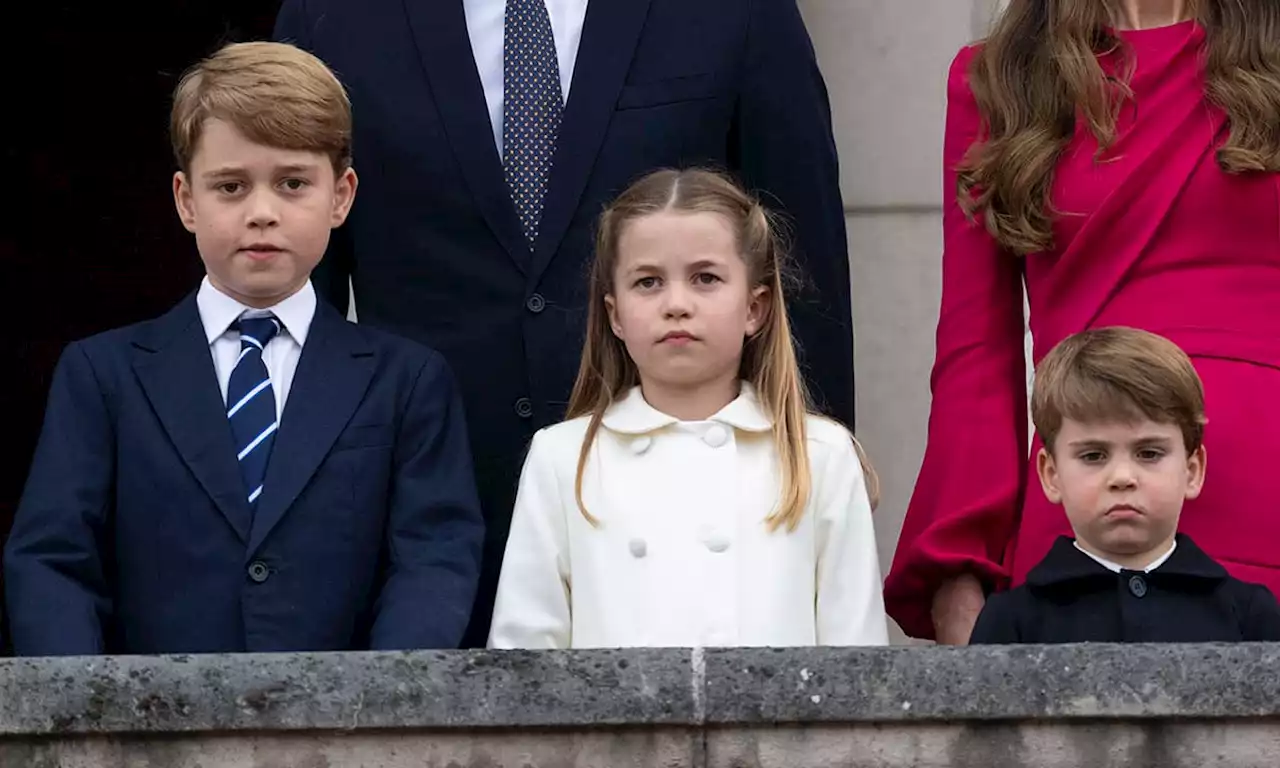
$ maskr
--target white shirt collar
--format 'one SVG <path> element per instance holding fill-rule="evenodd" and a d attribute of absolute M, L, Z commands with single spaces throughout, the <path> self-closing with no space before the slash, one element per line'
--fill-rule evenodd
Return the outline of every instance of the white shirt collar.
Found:
<path fill-rule="evenodd" d="M 626 396 L 612 404 L 604 414 L 602 422 L 603 426 L 611 431 L 626 434 L 642 434 L 658 430 L 681 421 L 652 407 L 643 397 L 640 387 L 636 386 L 629 391 Z M 755 432 L 765 432 L 772 429 L 772 421 L 762 408 L 751 384 L 742 381 L 739 396 L 707 420 L 720 422 L 739 430 Z"/>
<path fill-rule="evenodd" d="M 242 304 L 235 299 L 219 291 L 206 276 L 202 281 L 196 297 L 198 310 L 209 345 L 223 336 L 234 322 L 247 312 L 256 314 L 273 313 L 284 329 L 300 346 L 304 346 L 317 306 L 317 299 L 314 288 L 309 280 L 297 291 L 279 303 L 264 310 L 257 310 Z"/>
<path fill-rule="evenodd" d="M 1088 551 L 1081 547 L 1078 542 L 1073 542 L 1076 548 L 1112 572 L 1119 573 L 1125 568 L 1114 562 Z M 1165 563 L 1171 556 L 1176 548 L 1177 543 L 1175 539 L 1171 544 L 1168 550 L 1161 556 L 1152 562 L 1142 570 L 1145 572 L 1150 573 Z"/>

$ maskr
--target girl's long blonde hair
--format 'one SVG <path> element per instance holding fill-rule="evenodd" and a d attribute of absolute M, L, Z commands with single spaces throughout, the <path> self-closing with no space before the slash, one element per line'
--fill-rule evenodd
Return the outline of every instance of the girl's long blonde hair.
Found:
<path fill-rule="evenodd" d="M 590 276 L 586 340 L 578 373 L 565 418 L 591 417 L 578 459 L 574 496 L 582 513 L 593 525 L 597 522 L 584 505 L 582 488 L 585 467 L 607 408 L 640 383 L 639 374 L 622 341 L 611 332 L 604 298 L 613 294 L 619 240 L 626 225 L 640 218 L 661 212 L 710 213 L 723 217 L 734 228 L 739 250 L 747 266 L 751 286 L 764 286 L 770 294 L 769 311 L 760 331 L 745 342 L 738 378 L 752 383 L 764 410 L 771 417 L 773 438 L 780 461 L 780 502 L 766 520 L 771 531 L 783 525 L 793 531 L 801 519 L 812 487 L 806 440 L 806 418 L 810 406 L 791 336 L 783 289 L 784 248 L 777 218 L 727 177 L 704 169 L 655 171 L 634 183 L 605 210 L 599 221 L 595 257 Z M 868 459 L 854 440 L 874 504 L 878 498 L 878 481 Z"/>

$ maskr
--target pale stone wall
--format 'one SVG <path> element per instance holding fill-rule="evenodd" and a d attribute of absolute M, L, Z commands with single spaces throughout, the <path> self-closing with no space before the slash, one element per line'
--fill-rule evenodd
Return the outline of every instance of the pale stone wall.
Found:
<path fill-rule="evenodd" d="M 858 389 L 858 431 L 883 479 L 883 499 L 877 518 L 882 569 L 887 572 L 924 450 L 930 399 L 929 381 L 940 292 L 942 175 L 941 146 L 946 104 L 946 76 L 956 51 L 984 35 L 999 4 L 997 0 L 799 0 L 830 92 L 848 222 Z"/>

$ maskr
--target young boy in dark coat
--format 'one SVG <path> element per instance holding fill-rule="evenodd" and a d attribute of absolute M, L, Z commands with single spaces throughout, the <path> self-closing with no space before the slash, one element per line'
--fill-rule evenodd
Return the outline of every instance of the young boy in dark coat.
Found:
<path fill-rule="evenodd" d="M 972 644 L 1103 642 L 1195 642 L 1280 640 L 1280 606 L 1267 588 L 1237 580 L 1177 529 L 1183 502 L 1200 494 L 1206 471 L 1204 392 L 1191 360 L 1172 342 L 1150 333 L 1128 328 L 1099 328 L 1068 337 L 1046 356 L 1036 372 L 1031 415 L 1043 445 L 1036 458 L 1041 485 L 1050 500 L 1063 506 L 1076 538 L 1061 536 L 1020 587 L 990 596 L 971 636 Z"/>

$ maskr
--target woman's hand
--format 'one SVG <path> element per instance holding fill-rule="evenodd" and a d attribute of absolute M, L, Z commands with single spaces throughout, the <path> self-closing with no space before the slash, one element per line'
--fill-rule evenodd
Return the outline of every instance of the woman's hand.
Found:
<path fill-rule="evenodd" d="M 932 606 L 932 619 L 934 624 L 936 643 L 946 645 L 967 645 L 974 626 L 985 603 L 985 593 L 981 584 L 976 577 L 966 574 L 945 582 L 934 595 Z"/>

